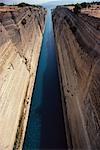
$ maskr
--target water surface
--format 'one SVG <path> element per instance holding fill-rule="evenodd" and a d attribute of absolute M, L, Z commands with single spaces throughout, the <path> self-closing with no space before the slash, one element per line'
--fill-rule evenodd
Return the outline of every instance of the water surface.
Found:
<path fill-rule="evenodd" d="M 23 150 L 27 150 L 46 149 L 67 149 L 64 121 L 62 108 L 61 103 L 61 97 L 59 81 L 58 74 L 56 58 L 55 49 L 55 44 L 53 31 L 51 15 L 51 11 L 49 9 L 48 12 L 46 22 L 46 26 L 44 34 L 43 41 L 41 49 L 41 54 L 38 68 L 35 86 L 32 98 L 32 100 L 29 117 L 26 133 L 25 139 L 23 147 Z"/>

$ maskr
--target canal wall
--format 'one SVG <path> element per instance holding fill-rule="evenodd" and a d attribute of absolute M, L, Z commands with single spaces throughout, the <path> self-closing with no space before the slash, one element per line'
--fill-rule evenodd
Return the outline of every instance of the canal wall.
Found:
<path fill-rule="evenodd" d="M 77 16 L 71 11 L 64 7 L 57 7 L 53 12 L 52 17 L 53 15 L 53 22 L 55 37 L 57 48 L 57 55 L 59 72 L 60 76 L 60 80 L 62 95 L 62 100 L 64 112 L 64 116 L 66 128 L 66 134 L 69 148 L 80 149 L 100 149 L 100 144 L 99 142 L 100 138 L 100 111 L 99 107 L 100 103 L 100 82 L 99 78 L 100 70 L 99 63 L 100 65 L 100 51 L 99 53 L 100 45 L 100 32 L 97 27 L 99 25 L 100 21 L 99 19 L 87 16 L 81 14 Z"/>
<path fill-rule="evenodd" d="M 46 11 L 41 7 L 33 7 L 29 6 L 25 7 L 19 7 L 15 6 L 14 9 L 2 7 L 0 10 L 0 149 L 3 150 L 12 150 L 13 148 L 18 149 L 22 149 L 22 145 L 24 138 L 29 111 L 31 99 L 33 89 L 35 80 L 39 57 L 40 53 L 40 51 L 43 35 L 45 23 L 45 19 Z"/>

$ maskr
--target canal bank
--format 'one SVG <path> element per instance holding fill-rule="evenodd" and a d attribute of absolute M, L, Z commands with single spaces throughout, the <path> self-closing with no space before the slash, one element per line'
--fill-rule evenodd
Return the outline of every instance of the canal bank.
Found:
<path fill-rule="evenodd" d="M 41 54 L 38 69 L 37 74 L 34 91 L 33 93 L 32 100 L 27 128 L 26 133 L 25 139 L 23 147 L 23 150 L 43 149 L 44 148 L 49 149 L 47 148 L 60 149 L 67 149 L 67 145 L 66 138 L 64 122 L 62 106 L 60 89 L 58 73 L 55 49 L 55 44 L 53 31 L 51 15 L 51 11 L 49 9 L 48 12 L 46 22 L 46 27 L 45 29 L 43 41 L 41 49 Z"/>

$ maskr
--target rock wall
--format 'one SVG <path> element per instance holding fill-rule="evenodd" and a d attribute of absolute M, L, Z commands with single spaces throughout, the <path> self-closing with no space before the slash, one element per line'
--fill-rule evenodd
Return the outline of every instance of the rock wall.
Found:
<path fill-rule="evenodd" d="M 42 8 L 34 7 L 34 8 L 30 6 L 31 7 L 26 7 L 20 8 L 16 7 L 14 10 L 5 9 L 4 11 L 4 8 L 0 9 L 0 150 L 11 150 L 15 147 L 21 145 L 22 146 L 23 141 L 26 127 L 29 109 L 31 100 L 32 92 L 34 85 L 38 63 L 40 53 L 40 49 L 43 36 L 45 20 L 46 11 Z M 19 142 L 18 144 L 19 140 L 20 138 L 20 144 Z M 14 141 L 15 142 L 15 146 L 14 145 Z"/>
<path fill-rule="evenodd" d="M 98 18 L 90 17 L 84 14 L 76 15 L 70 10 L 64 7 L 57 7 L 53 12 L 53 21 L 55 37 L 56 41 L 57 49 L 58 64 L 60 77 L 63 95 L 63 99 L 62 100 L 64 104 L 64 109 L 66 110 L 64 114 L 65 121 L 66 127 L 66 135 L 69 142 L 69 147 L 76 149 L 100 149 L 100 65 L 100 31 L 98 27 L 100 24 L 100 19 Z"/>

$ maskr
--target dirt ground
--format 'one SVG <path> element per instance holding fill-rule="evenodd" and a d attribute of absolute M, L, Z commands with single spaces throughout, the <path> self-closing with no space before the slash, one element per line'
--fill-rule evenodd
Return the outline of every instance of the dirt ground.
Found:
<path fill-rule="evenodd" d="M 92 5 L 90 8 L 82 9 L 81 12 L 89 15 L 92 16 L 100 18 L 100 5 Z"/>
<path fill-rule="evenodd" d="M 19 8 L 16 6 L 10 6 L 12 7 L 6 6 L 0 6 L 0 12 L 13 11 L 17 11 Z"/>
<path fill-rule="evenodd" d="M 99 18 L 100 18 L 100 5 L 91 5 L 91 7 L 90 8 L 86 8 L 82 9 L 81 10 L 82 13 L 87 14 L 91 16 L 93 16 Z M 73 10 L 74 6 L 69 6 L 67 7 L 71 10 Z"/>

